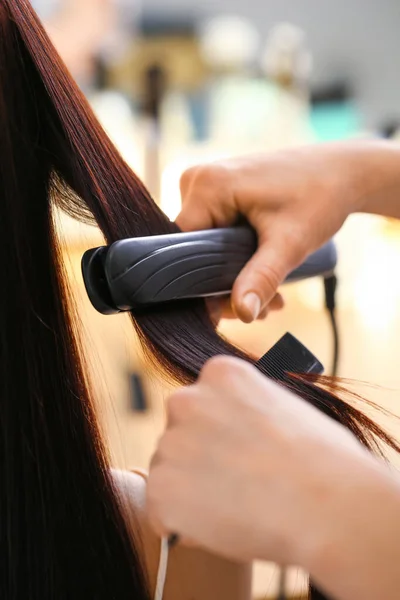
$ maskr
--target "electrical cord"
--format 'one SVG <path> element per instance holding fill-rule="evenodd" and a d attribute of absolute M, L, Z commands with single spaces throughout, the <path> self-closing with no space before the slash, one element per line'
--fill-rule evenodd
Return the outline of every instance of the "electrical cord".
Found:
<path fill-rule="evenodd" d="M 332 329 L 333 343 L 332 363 L 331 372 L 331 376 L 337 376 L 338 371 L 340 348 L 340 342 L 339 333 L 336 316 L 336 294 L 338 283 L 337 277 L 334 273 L 323 279 L 324 281 L 325 307 L 328 313 Z M 277 600 L 287 600 L 286 588 L 287 576 L 287 570 L 283 567 L 280 571 L 280 577 L 278 587 L 278 593 Z"/>
<path fill-rule="evenodd" d="M 338 284 L 337 276 L 334 273 L 324 279 L 325 302 L 325 306 L 328 312 L 332 328 L 333 342 L 333 355 L 331 371 L 331 376 L 337 376 L 338 370 L 340 347 L 340 343 L 339 334 L 336 316 L 336 292 Z"/>

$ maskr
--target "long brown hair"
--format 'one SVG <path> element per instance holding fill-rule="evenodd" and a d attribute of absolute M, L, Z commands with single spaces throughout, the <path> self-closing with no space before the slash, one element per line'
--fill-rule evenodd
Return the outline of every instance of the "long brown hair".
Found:
<path fill-rule="evenodd" d="M 74 323 L 74 315 L 53 222 L 52 206 L 57 205 L 76 219 L 96 222 L 109 243 L 122 238 L 165 233 L 178 230 L 155 205 L 142 183 L 126 165 L 95 118 L 87 102 L 60 59 L 27 0 L 0 0 L 0 124 L 2 140 L 0 155 L 0 251 L 2 284 L 0 298 L 0 408 L 0 556 L 0 597 L 9 600 L 71 600 L 91 598 L 98 600 L 148 599 L 148 587 L 140 555 L 140 542 L 130 538 L 110 476 L 108 459 L 97 428 Z M 131 318 L 147 355 L 161 367 L 166 376 L 180 383 L 193 383 L 205 362 L 216 354 L 230 354 L 253 360 L 217 335 L 203 301 L 189 301 L 176 307 L 158 308 Z M 286 377 L 283 383 L 348 428 L 370 449 L 377 437 L 398 448 L 373 422 L 330 392 L 328 388 L 302 378 Z M 312 591 L 313 598 L 322 598 L 318 591 Z"/>

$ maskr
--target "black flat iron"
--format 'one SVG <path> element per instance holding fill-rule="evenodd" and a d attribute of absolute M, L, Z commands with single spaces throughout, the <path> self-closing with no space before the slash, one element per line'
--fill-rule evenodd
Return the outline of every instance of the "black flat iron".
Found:
<path fill-rule="evenodd" d="M 237 276 L 256 251 L 258 244 L 256 231 L 246 225 L 227 228 L 185 233 L 152 236 L 120 240 L 109 246 L 104 246 L 87 251 L 82 258 L 82 272 L 87 293 L 94 308 L 101 313 L 107 315 L 143 309 L 159 304 L 193 298 L 229 295 Z M 332 240 L 313 254 L 287 277 L 286 282 L 293 282 L 317 276 L 327 276 L 333 272 L 337 262 L 336 248 Z"/>

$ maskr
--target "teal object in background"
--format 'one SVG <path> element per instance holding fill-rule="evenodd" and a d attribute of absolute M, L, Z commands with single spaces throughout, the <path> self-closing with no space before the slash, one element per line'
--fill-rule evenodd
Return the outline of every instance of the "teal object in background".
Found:
<path fill-rule="evenodd" d="M 318 141 L 333 141 L 340 140 L 352 137 L 360 132 L 361 126 L 359 114 L 354 104 L 350 102 L 326 102 L 313 106 L 310 113 L 310 124 L 315 136 Z"/>

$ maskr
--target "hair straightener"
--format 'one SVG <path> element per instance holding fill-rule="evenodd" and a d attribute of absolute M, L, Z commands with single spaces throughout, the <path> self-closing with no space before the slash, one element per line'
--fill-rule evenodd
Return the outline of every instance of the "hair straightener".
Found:
<path fill-rule="evenodd" d="M 84 255 L 82 261 L 83 278 L 89 299 L 96 310 L 105 315 L 148 308 L 154 305 L 193 298 L 229 295 L 237 276 L 255 252 L 258 244 L 256 232 L 247 225 L 188 233 L 178 233 L 120 240 L 110 245 L 89 250 Z M 337 262 L 337 255 L 335 246 L 332 240 L 312 255 L 286 278 L 286 282 L 293 282 L 317 276 L 327 276 L 333 272 Z"/>

